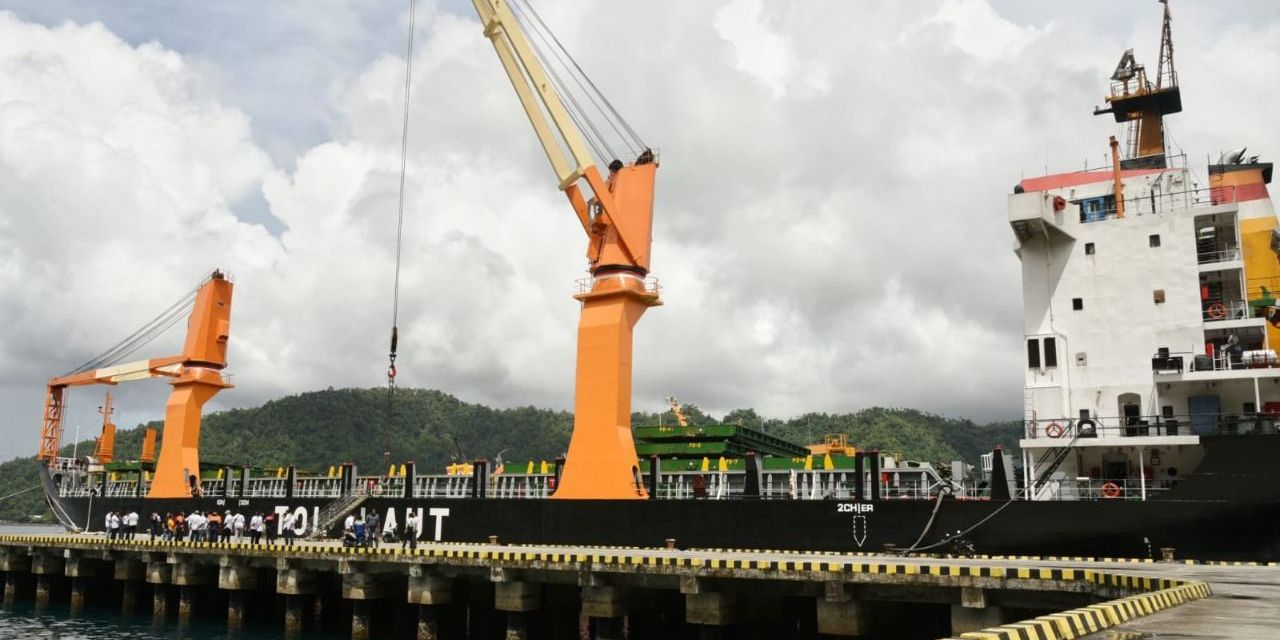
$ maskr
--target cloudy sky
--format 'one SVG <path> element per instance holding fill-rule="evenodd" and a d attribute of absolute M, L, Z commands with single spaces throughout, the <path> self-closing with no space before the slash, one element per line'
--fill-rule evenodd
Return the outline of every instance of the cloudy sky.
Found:
<path fill-rule="evenodd" d="M 1113 124 L 1090 115 L 1123 48 L 1154 65 L 1160 24 L 1157 2 L 984 0 L 788 3 L 757 0 L 609 2 L 536 1 L 546 21 L 645 140 L 661 150 L 652 262 L 667 304 L 644 317 L 636 338 L 635 407 L 655 410 L 669 394 L 716 412 L 752 405 L 770 416 L 897 405 L 981 420 L 1017 417 L 1021 409 L 1019 269 L 1005 217 L 1005 196 L 1020 177 L 1102 164 Z M 216 266 L 231 271 L 237 283 L 230 359 L 237 387 L 218 396 L 211 408 L 254 405 L 283 394 L 332 386 L 381 385 L 390 316 L 407 1 L 216 2 L 0 0 L 0 459 L 34 451 L 45 379 L 79 365 L 152 318 Z M 569 297 L 584 269 L 582 236 L 468 2 L 418 0 L 406 201 L 400 382 L 499 406 L 571 407 L 577 304 Z M 1177 56 L 1186 112 L 1169 120 L 1170 135 L 1202 177 L 1205 155 L 1245 144 L 1272 160 L 1280 147 L 1273 105 L 1280 103 L 1280 2 L 1223 0 L 1174 3 Z M 153 381 L 119 389 L 122 426 L 161 416 L 167 385 Z M 73 391 L 68 429 L 95 430 L 99 390 Z M 175 353 L 182 334 L 176 331 L 144 355 Z"/>

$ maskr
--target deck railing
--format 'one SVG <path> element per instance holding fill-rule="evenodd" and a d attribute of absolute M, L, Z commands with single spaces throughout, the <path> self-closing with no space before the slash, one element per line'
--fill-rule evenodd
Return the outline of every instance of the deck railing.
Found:
<path fill-rule="evenodd" d="M 1041 484 L 1034 497 L 1037 500 L 1151 500 L 1170 490 L 1175 481 L 1163 480 L 1145 480 L 1131 478 L 1110 480 L 1089 478 L 1067 478 L 1047 481 Z"/>
<path fill-rule="evenodd" d="M 1184 414 L 1145 416 L 1108 416 L 1074 420 L 1065 418 L 1028 420 L 1024 422 L 1024 438 L 1038 440 L 1046 439 L 1062 441 L 1064 445 L 1076 438 L 1120 437 L 1134 438 L 1166 436 L 1265 434 L 1276 434 L 1280 425 L 1280 415 L 1261 412 L 1252 413 Z"/>
<path fill-rule="evenodd" d="M 1204 188 L 1165 193 L 1158 193 L 1151 191 L 1145 194 L 1124 199 L 1125 217 L 1177 213 L 1232 203 L 1236 201 L 1235 186 L 1218 187 Z M 1119 209 L 1113 203 L 1111 206 L 1087 211 L 1080 209 L 1080 222 L 1091 223 L 1117 219 Z"/>

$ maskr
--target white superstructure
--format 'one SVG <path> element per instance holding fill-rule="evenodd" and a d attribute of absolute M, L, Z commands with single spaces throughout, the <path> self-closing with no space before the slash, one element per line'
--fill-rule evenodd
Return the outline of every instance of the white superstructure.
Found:
<path fill-rule="evenodd" d="M 1241 162 L 1210 166 L 1212 188 L 1197 188 L 1188 168 L 1122 170 L 1119 175 L 1126 212 L 1120 217 L 1115 198 L 1115 171 L 1078 172 L 1025 180 L 1009 200 L 1009 219 L 1017 237 L 1023 272 L 1025 363 L 1024 481 L 1036 499 L 1093 496 L 1105 492 L 1141 499 L 1170 486 L 1199 463 L 1201 435 L 1253 429 L 1271 430 L 1280 407 L 1280 377 L 1268 315 L 1274 308 L 1270 292 L 1280 258 L 1271 241 L 1276 213 L 1264 191 L 1271 165 Z M 1258 188 L 1223 184 L 1248 175 L 1259 178 Z M 1261 265 L 1256 275 L 1246 265 Z"/>

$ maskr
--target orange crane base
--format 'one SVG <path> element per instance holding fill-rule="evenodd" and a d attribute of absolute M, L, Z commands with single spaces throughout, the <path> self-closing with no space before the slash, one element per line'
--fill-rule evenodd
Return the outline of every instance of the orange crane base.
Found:
<path fill-rule="evenodd" d="M 216 370 L 197 367 L 184 369 L 183 375 L 171 383 L 174 388 L 167 403 L 160 454 L 147 498 L 182 498 L 191 496 L 193 486 L 198 486 L 200 473 L 199 456 L 200 431 L 203 405 L 221 390 L 230 387 Z"/>
<path fill-rule="evenodd" d="M 657 293 L 645 289 L 644 281 L 636 275 L 626 272 L 595 277 L 591 291 L 574 297 L 583 302 L 579 326 L 574 428 L 559 485 L 552 497 L 556 499 L 646 499 L 648 495 L 639 479 L 638 460 L 631 433 L 631 394 L 633 327 L 647 308 L 661 304 Z"/>

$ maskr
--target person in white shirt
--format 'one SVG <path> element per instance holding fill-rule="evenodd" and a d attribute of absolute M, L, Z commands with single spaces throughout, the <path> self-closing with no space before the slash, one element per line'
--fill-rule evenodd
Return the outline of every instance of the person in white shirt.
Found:
<path fill-rule="evenodd" d="M 353 532 L 355 520 L 355 515 L 353 513 L 348 515 L 344 521 L 344 533 L 349 533 Z"/>
<path fill-rule="evenodd" d="M 131 540 L 135 539 L 139 517 L 136 511 L 132 511 L 126 515 L 126 525 L 127 539 Z"/>
<path fill-rule="evenodd" d="M 402 537 L 402 548 L 416 549 L 416 545 L 419 532 L 419 527 L 417 518 L 415 512 L 411 510 L 407 515 L 404 525 Z"/>
<path fill-rule="evenodd" d="M 116 535 L 114 521 L 115 516 L 114 512 L 108 512 L 105 517 L 104 522 L 105 531 L 109 540 L 114 540 Z"/>
<path fill-rule="evenodd" d="M 289 512 L 284 515 L 283 524 L 283 530 L 285 541 L 285 546 L 293 546 L 294 537 L 296 536 L 296 532 L 295 528 L 296 524 L 296 520 L 294 514 Z"/>
<path fill-rule="evenodd" d="M 207 523 L 206 519 L 201 512 L 197 511 L 188 517 L 187 521 L 191 532 L 191 542 L 204 542 Z"/>
<path fill-rule="evenodd" d="M 241 541 L 242 539 L 245 528 L 245 518 L 243 513 L 238 513 L 233 516 L 234 521 L 232 524 L 232 529 L 237 542 Z"/>
<path fill-rule="evenodd" d="M 253 516 L 249 524 L 251 543 L 255 545 L 260 543 L 265 526 L 263 517 L 261 513 L 258 513 Z"/>

